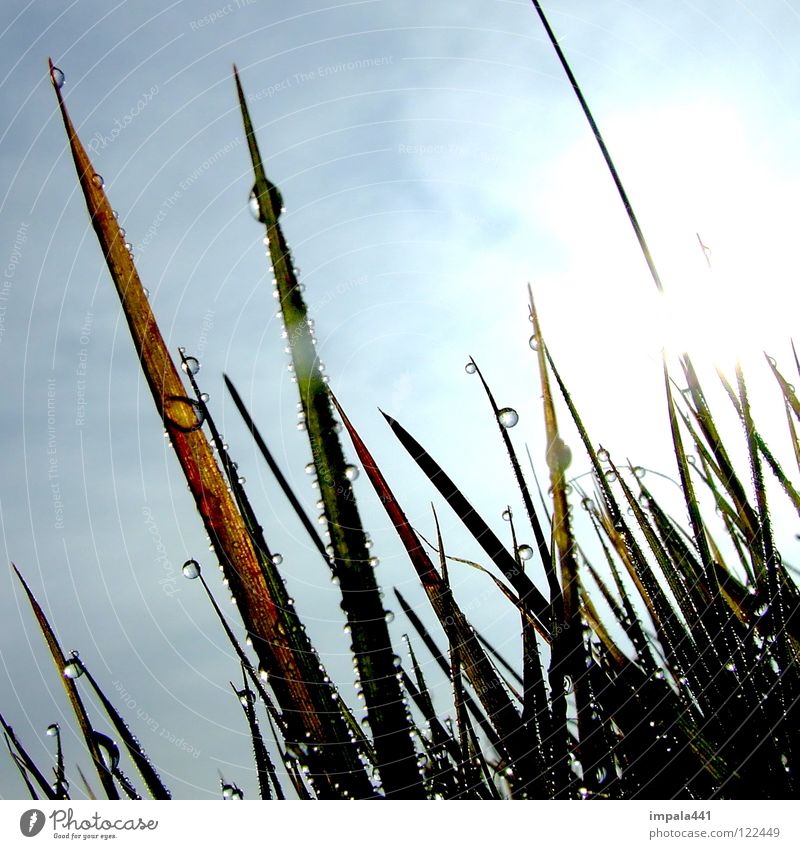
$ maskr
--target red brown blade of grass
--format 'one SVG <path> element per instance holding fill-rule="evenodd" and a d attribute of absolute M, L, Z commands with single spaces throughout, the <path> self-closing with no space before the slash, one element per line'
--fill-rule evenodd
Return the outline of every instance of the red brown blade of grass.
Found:
<path fill-rule="evenodd" d="M 319 741 L 320 759 L 326 761 L 313 767 L 320 783 L 328 784 L 334 774 L 346 793 L 357 796 L 372 796 L 374 790 L 362 766 L 352 750 L 345 726 L 332 720 L 317 659 L 311 653 L 304 632 L 288 623 L 269 593 L 257 552 L 201 428 L 197 404 L 186 397 L 186 391 L 167 350 L 132 259 L 119 232 L 119 226 L 100 182 L 93 179 L 96 173 L 68 115 L 59 87 L 53 82 L 79 180 L 91 220 L 118 293 L 142 369 L 201 516 L 261 662 L 271 672 L 277 699 L 286 710 L 293 737 Z"/>
<path fill-rule="evenodd" d="M 504 746 L 516 754 L 515 760 L 521 761 L 528 750 L 520 737 L 521 725 L 519 716 L 483 649 L 454 599 L 451 604 L 453 618 L 460 643 L 465 673 L 484 707 L 490 720 L 495 726 Z M 334 397 L 333 401 L 349 434 L 362 465 L 406 549 L 438 618 L 444 623 L 448 615 L 445 609 L 444 598 L 446 588 L 393 494 L 379 468 L 355 429 Z M 521 762 L 520 773 L 524 775 Z"/>
<path fill-rule="evenodd" d="M 88 751 L 97 771 L 104 790 L 108 798 L 114 800 L 120 798 L 113 780 L 103 760 L 97 741 L 97 735 L 91 723 L 74 681 L 65 675 L 65 668 L 68 662 L 62 651 L 54 632 L 42 609 L 17 568 L 11 564 L 25 592 L 41 631 L 49 648 L 51 655 L 76 717 Z"/>

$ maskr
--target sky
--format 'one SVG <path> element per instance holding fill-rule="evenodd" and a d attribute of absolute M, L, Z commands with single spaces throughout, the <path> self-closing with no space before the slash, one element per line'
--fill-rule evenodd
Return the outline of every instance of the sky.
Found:
<path fill-rule="evenodd" d="M 762 361 L 765 349 L 787 366 L 798 307 L 797 211 L 800 135 L 800 13 L 786 0 L 552 0 L 543 4 L 608 144 L 664 280 L 666 295 L 658 295 L 588 126 L 530 4 L 521 0 L 300 2 L 55 2 L 5 0 L 0 18 L 0 261 L 0 439 L 0 528 L 4 559 L 19 566 L 50 618 L 65 649 L 75 649 L 120 707 L 178 798 L 217 798 L 220 771 L 252 796 L 256 787 L 244 719 L 228 683 L 238 668 L 200 589 L 179 574 L 187 557 L 199 559 L 219 599 L 225 599 L 194 504 L 164 437 L 80 193 L 47 73 L 48 55 L 64 71 L 66 104 L 129 239 L 163 335 L 174 354 L 181 345 L 203 363 L 198 377 L 239 467 L 303 620 L 346 697 L 356 700 L 336 589 L 258 456 L 223 388 L 223 371 L 236 383 L 276 458 L 312 516 L 316 497 L 303 470 L 311 451 L 296 424 L 296 403 L 258 224 L 246 208 L 252 177 L 231 73 L 237 63 L 267 168 L 287 204 L 282 222 L 301 276 L 332 386 L 417 527 L 431 534 L 433 501 L 451 553 L 480 557 L 461 526 L 390 434 L 377 408 L 392 414 L 432 453 L 500 534 L 503 508 L 520 500 L 479 381 L 463 371 L 469 355 L 479 363 L 499 403 L 519 411 L 513 442 L 544 473 L 543 425 L 526 302 L 530 283 L 549 345 L 596 443 L 659 474 L 668 494 L 674 476 L 660 371 L 661 349 L 692 351 L 706 370 L 742 359 L 766 439 L 789 462 L 779 397 Z M 9 568 L 0 574 L 0 709 L 35 757 L 47 763 L 49 723 L 61 723 L 68 764 L 85 763 L 61 684 Z M 428 621 L 427 601 L 364 475 L 355 486 L 389 608 L 397 586 Z M 485 577 L 465 570 L 452 575 L 463 609 L 514 660 L 519 653 L 516 618 Z M 25 792 L 11 761 L 0 756 L 0 798 L 22 798 Z M 792 517 L 778 515 L 786 560 L 799 561 Z M 567 428 L 575 477 L 589 469 Z M 399 611 L 391 627 L 398 651 L 409 625 Z"/>

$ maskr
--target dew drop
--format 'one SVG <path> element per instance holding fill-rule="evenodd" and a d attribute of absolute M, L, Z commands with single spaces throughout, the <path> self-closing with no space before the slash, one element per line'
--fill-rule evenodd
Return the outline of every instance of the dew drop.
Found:
<path fill-rule="evenodd" d="M 102 758 L 106 766 L 111 772 L 115 772 L 118 768 L 120 757 L 119 749 L 116 743 L 109 737 L 99 732 L 95 732 L 94 737 L 96 743 L 101 753 Z"/>
<path fill-rule="evenodd" d="M 533 555 L 533 549 L 528 544 L 523 544 L 518 547 L 517 553 L 521 561 L 526 561 L 531 559 Z"/>
<path fill-rule="evenodd" d="M 473 374 L 478 370 L 474 362 L 470 361 L 465 366 L 465 372 L 469 374 Z"/>
<path fill-rule="evenodd" d="M 265 219 L 262 214 L 255 187 L 251 191 L 248 200 L 248 207 L 253 218 L 261 223 L 265 223 Z"/>
<path fill-rule="evenodd" d="M 372 556 L 374 557 L 370 557 L 368 562 L 371 567 L 376 567 L 380 564 L 379 558 Z"/>
<path fill-rule="evenodd" d="M 48 736 L 54 737 L 59 735 L 60 729 L 58 723 L 53 723 L 47 727 L 46 732 Z"/>
<path fill-rule="evenodd" d="M 202 392 L 199 397 L 201 402 L 206 403 L 210 400 L 210 396 L 208 393 Z"/>
<path fill-rule="evenodd" d="M 597 451 L 597 458 L 600 463 L 608 463 L 610 460 L 610 454 L 606 449 L 602 448 Z"/>
<path fill-rule="evenodd" d="M 190 579 L 194 579 L 198 578 L 201 572 L 200 564 L 194 559 L 189 559 L 182 565 L 182 572 L 185 578 Z"/>
<path fill-rule="evenodd" d="M 353 481 L 357 479 L 359 475 L 359 470 L 357 466 L 350 464 L 345 467 L 345 476 L 349 481 Z"/>
<path fill-rule="evenodd" d="M 104 188 L 105 184 L 103 177 L 99 174 L 95 173 L 92 178 L 92 182 L 96 187 L 101 189 Z"/>
<path fill-rule="evenodd" d="M 557 435 L 547 450 L 547 457 L 548 465 L 551 470 L 563 473 L 569 466 L 572 460 L 572 453 L 570 447 Z"/>
<path fill-rule="evenodd" d="M 76 658 L 69 661 L 64 665 L 63 673 L 65 677 L 73 680 L 76 679 L 82 675 L 84 671 L 81 661 Z"/>
<path fill-rule="evenodd" d="M 54 66 L 51 71 L 51 78 L 53 83 L 57 89 L 61 89 L 65 82 L 65 76 L 63 72 L 59 68 Z"/>
<path fill-rule="evenodd" d="M 388 624 L 389 623 L 393 622 L 395 618 L 395 614 L 391 611 L 387 611 L 385 615 L 385 620 Z"/>
<path fill-rule="evenodd" d="M 222 795 L 223 799 L 230 800 L 233 796 L 234 790 L 233 786 L 225 783 L 222 787 Z"/>
<path fill-rule="evenodd" d="M 639 466 L 635 466 L 633 469 L 633 474 L 637 479 L 641 479 L 645 477 L 646 471 L 643 467 Z"/>
<path fill-rule="evenodd" d="M 168 396 L 164 403 L 164 415 L 174 427 L 185 433 L 193 432 L 201 428 L 205 420 L 205 411 L 196 400 L 183 396 Z"/>
<path fill-rule="evenodd" d="M 283 561 L 283 555 L 279 553 L 274 553 L 272 556 L 271 561 L 274 566 L 279 566 Z"/>
<path fill-rule="evenodd" d="M 199 361 L 194 357 L 189 356 L 184 359 L 181 365 L 181 367 L 186 374 L 196 375 L 199 371 L 201 366 Z"/>
<path fill-rule="evenodd" d="M 537 339 L 535 335 L 532 335 L 529 340 L 529 345 L 532 350 L 537 351 L 538 351 L 538 343 Z"/>
<path fill-rule="evenodd" d="M 508 407 L 501 409 L 498 413 L 498 420 L 503 427 L 507 429 L 513 427 L 518 423 L 519 417 L 517 412 L 513 408 Z"/>

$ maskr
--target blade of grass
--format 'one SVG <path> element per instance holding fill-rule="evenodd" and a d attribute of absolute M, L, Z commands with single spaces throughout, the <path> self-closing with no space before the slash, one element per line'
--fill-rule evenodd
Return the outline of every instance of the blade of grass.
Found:
<path fill-rule="evenodd" d="M 255 178 L 254 193 L 264 220 L 269 255 L 288 340 L 303 413 L 333 552 L 330 562 L 333 575 L 338 580 L 351 637 L 351 646 L 372 732 L 383 788 L 387 797 L 424 798 L 424 787 L 417 767 L 410 720 L 394 665 L 394 653 L 383 606 L 347 467 L 337 434 L 327 386 L 318 359 L 312 327 L 291 260 L 290 252 L 278 221 L 281 210 L 274 208 L 276 194 L 266 175 L 238 73 L 234 65 L 234 76 L 240 108 Z"/>
<path fill-rule="evenodd" d="M 478 514 L 449 477 L 425 450 L 400 424 L 386 413 L 382 413 L 393 432 L 403 446 L 442 495 L 489 557 L 498 567 L 516 590 L 522 601 L 546 631 L 550 608 L 549 603 L 519 566 L 516 560 L 505 548 L 500 540 Z"/>
<path fill-rule="evenodd" d="M 631 224 L 655 285 L 659 292 L 663 292 L 663 286 L 648 246 L 634 211 L 603 138 L 575 77 L 538 0 L 531 0 L 553 48 L 576 96 L 608 168 Z"/>
<path fill-rule="evenodd" d="M 227 375 L 223 374 L 224 381 L 238 411 L 264 459 L 315 547 L 328 565 L 329 557 L 325 550 L 325 546 L 315 528 L 273 457 L 234 384 Z"/>
<path fill-rule="evenodd" d="M 0 714 L 0 724 L 3 728 L 6 742 L 13 760 L 20 770 L 30 774 L 39 786 L 47 800 L 54 800 L 58 798 L 53 789 L 47 781 L 17 737 L 11 726 L 7 724 L 2 714 Z M 27 786 L 28 783 L 27 777 L 23 774 Z M 12 744 L 16 752 L 11 749 Z"/>
<path fill-rule="evenodd" d="M 68 661 L 65 657 L 53 630 L 42 609 L 17 568 L 12 564 L 13 569 L 28 599 L 42 634 L 48 646 L 59 677 L 65 689 L 85 742 L 87 749 L 94 764 L 107 797 L 113 801 L 120 798 L 110 774 L 105 765 L 97 743 L 96 735 L 79 694 L 74 680 L 66 675 Z M 75 667 L 76 677 L 80 674 L 80 662 L 74 655 L 69 662 L 79 664 Z"/>

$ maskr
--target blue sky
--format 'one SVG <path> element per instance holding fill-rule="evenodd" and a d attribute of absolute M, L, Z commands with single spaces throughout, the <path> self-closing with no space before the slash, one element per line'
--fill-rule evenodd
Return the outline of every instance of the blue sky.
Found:
<path fill-rule="evenodd" d="M 197 586 L 179 576 L 184 559 L 195 556 L 215 581 L 204 533 L 152 405 L 79 191 L 46 70 L 48 55 L 64 70 L 67 105 L 124 226 L 170 349 L 183 345 L 202 361 L 201 382 L 222 427 L 310 633 L 326 645 L 329 671 L 352 695 L 350 662 L 334 587 L 250 444 L 223 387 L 223 370 L 236 382 L 282 467 L 312 514 L 316 497 L 303 472 L 310 450 L 295 426 L 295 404 L 258 227 L 246 209 L 252 179 L 230 72 L 237 62 L 271 179 L 280 186 L 287 210 L 282 221 L 299 267 L 332 385 L 416 524 L 430 532 L 432 491 L 386 430 L 378 406 L 395 416 L 426 446 L 502 533 L 501 510 L 515 499 L 510 471 L 476 380 L 463 372 L 469 354 L 479 362 L 499 401 L 521 412 L 513 439 L 544 470 L 543 429 L 525 302 L 530 281 L 550 346 L 595 438 L 621 457 L 673 475 L 659 374 L 661 346 L 689 346 L 706 365 L 740 356 L 752 374 L 752 392 L 788 461 L 776 393 L 760 360 L 764 348 L 785 361 L 798 305 L 797 228 L 800 16 L 790 2 L 555 0 L 544 5 L 607 140 L 666 283 L 667 298 L 658 298 L 602 160 L 531 6 L 525 2 L 249 2 L 24 3 L 9 0 L 0 19 L 2 290 L 0 297 L 3 467 L 0 500 L 4 558 L 18 565 L 43 603 L 66 649 L 75 648 L 118 700 L 179 798 L 214 797 L 219 769 L 252 794 L 254 783 L 244 723 L 227 683 L 237 670 Z M 20 592 L 6 571 L 0 595 L 0 709 L 36 755 L 46 758 L 48 723 L 71 727 L 65 698 Z M 399 586 L 421 611 L 427 604 L 364 476 L 356 486 L 385 587 Z M 515 658 L 517 624 L 481 575 L 456 575 L 463 608 Z M 478 557 L 453 515 L 439 509 L 451 552 Z M 0 758 L 0 797 L 19 798 L 25 792 L 10 761 Z M 68 764 L 81 757 L 78 737 L 65 730 Z M 393 627 L 398 640 L 408 626 L 398 614 Z M 588 466 L 575 450 L 575 475 Z M 696 235 L 710 248 L 710 271 Z M 794 525 L 785 520 L 790 557 Z"/>

